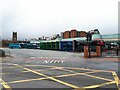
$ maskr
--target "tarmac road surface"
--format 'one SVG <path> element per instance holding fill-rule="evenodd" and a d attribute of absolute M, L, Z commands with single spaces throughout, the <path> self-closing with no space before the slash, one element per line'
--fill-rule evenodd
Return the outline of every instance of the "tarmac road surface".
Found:
<path fill-rule="evenodd" d="M 118 72 L 119 72 L 118 66 L 119 62 L 118 58 L 84 58 L 82 53 L 65 52 L 59 51 L 42 50 L 26 49 L 10 49 L 6 48 L 4 49 L 7 54 L 11 56 L 11 57 L 2 58 L 2 68 L 1 66 L 2 74 L 1 83 L 4 89 L 11 90 L 17 90 L 30 89 L 34 90 L 36 89 L 40 90 L 45 89 L 57 90 L 62 89 L 60 90 L 66 89 L 70 90 L 74 89 L 79 90 L 104 90 L 108 89 L 118 90 L 119 88 L 119 76 Z"/>

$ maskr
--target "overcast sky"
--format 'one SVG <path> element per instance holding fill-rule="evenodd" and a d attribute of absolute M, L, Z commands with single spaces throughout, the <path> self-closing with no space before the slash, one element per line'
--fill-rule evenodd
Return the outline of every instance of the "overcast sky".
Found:
<path fill-rule="evenodd" d="M 118 33 L 118 1 L 120 0 L 0 0 L 1 1 L 2 11 L 2 18 L 0 16 L 0 25 L 2 24 L 2 26 L 0 26 L 0 28 L 2 28 L 2 38 L 4 38 L 11 39 L 12 31 L 17 31 L 18 33 L 18 39 L 23 39 L 27 38 L 28 39 L 33 38 L 37 38 L 41 36 L 51 36 L 58 33 L 62 32 L 66 30 L 76 29 L 80 31 L 86 31 L 96 29 L 100 29 L 98 30 L 102 33 L 100 34 L 114 34 Z M 0 32 L 1 34 L 1 30 Z"/>

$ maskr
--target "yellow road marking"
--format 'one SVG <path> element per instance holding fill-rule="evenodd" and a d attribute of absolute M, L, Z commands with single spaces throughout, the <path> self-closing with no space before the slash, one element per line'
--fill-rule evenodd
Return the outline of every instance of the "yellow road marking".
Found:
<path fill-rule="evenodd" d="M 38 66 L 49 67 L 54 67 L 56 66 L 52 66 L 44 65 L 24 65 L 27 66 L 34 67 Z"/>
<path fill-rule="evenodd" d="M 113 81 L 113 80 L 101 77 L 96 76 L 83 73 L 82 75 L 89 76 L 87 77 L 95 78 L 107 81 Z"/>
<path fill-rule="evenodd" d="M 119 90 L 120 90 L 118 85 L 119 78 L 118 78 L 116 73 L 112 71 L 100 70 L 94 70 L 88 69 L 86 70 L 90 70 L 94 72 L 86 72 L 89 73 L 100 72 L 104 71 L 102 72 L 112 72 L 115 80 L 115 81 L 108 79 L 100 77 L 98 77 L 84 73 L 75 73 L 74 75 L 80 74 L 89 76 L 90 77 L 101 79 L 109 81 L 112 81 L 110 82 L 109 82 L 97 85 L 87 86 L 85 87 L 88 88 L 93 88 L 102 86 L 110 84 L 115 83 L 117 84 Z M 50 77 L 42 73 L 37 72 L 33 70 L 26 68 L 23 67 L 16 64 L 13 65 L 18 65 L 16 66 L 21 67 L 28 71 L 32 72 L 41 76 L 47 77 L 43 79 L 51 79 L 52 80 L 60 83 L 71 87 L 73 88 L 77 88 L 79 87 L 70 84 L 62 81 L 54 78 L 52 77 Z M 68 68 L 70 67 L 62 67 L 50 66 L 46 66 L 45 64 L 45 67 L 53 67 L 59 69 Z M 74 74 L 67 74 L 68 75 L 53 76 L 56 77 L 61 77 L 70 76 Z M 69 68 L 72 69 L 85 70 L 87 69 L 81 68 Z M 75 71 L 69 70 L 66 71 L 73 72 Z M 32 65 L 35 66 L 37 65 Z M 41 66 L 40 64 L 39 66 Z M 33 80 L 35 80 L 34 78 Z"/>
<path fill-rule="evenodd" d="M 116 82 L 114 81 L 110 82 L 108 82 L 96 85 L 88 86 L 82 87 L 88 89 L 101 87 L 107 85 L 114 84 Z"/>
<path fill-rule="evenodd" d="M 98 70 L 85 68 L 80 68 L 68 67 L 64 67 L 64 68 L 76 70 L 83 70 L 90 71 L 94 71 L 107 72 L 111 72 L 113 71 L 107 70 Z"/>
<path fill-rule="evenodd" d="M 26 82 L 39 80 L 47 79 L 49 78 L 39 78 L 35 79 L 30 79 L 24 80 L 20 80 L 9 82 L 6 83 L 17 83 Z M 77 75 L 82 74 L 80 73 L 76 73 L 74 74 L 68 74 L 56 76 L 51 76 L 54 77 L 64 77 Z M 88 73 L 95 73 L 93 72 L 85 72 Z M 30 72 L 30 71 L 29 70 L 29 72 Z"/>
<path fill-rule="evenodd" d="M 83 73 L 83 75 L 90 77 L 99 79 L 107 81 L 113 81 L 113 80 L 101 77 L 96 76 Z"/>
<path fill-rule="evenodd" d="M 10 86 L 4 81 L 1 79 L 1 83 L 6 90 L 12 90 Z"/>
<path fill-rule="evenodd" d="M 51 68 L 47 69 L 49 68 L 46 69 L 36 69 L 33 71 L 40 71 L 49 70 L 58 69 L 55 67 Z M 31 72 L 29 71 L 25 70 L 27 71 L 21 71 L 24 72 Z"/>
<path fill-rule="evenodd" d="M 73 85 L 62 81 L 54 78 L 52 77 L 50 77 L 46 75 L 32 70 L 27 68 L 23 68 L 25 69 L 32 72 L 41 76 L 43 76 L 47 78 L 60 83 L 71 87 L 74 88 L 80 88 L 78 87 Z"/>
<path fill-rule="evenodd" d="M 9 82 L 6 83 L 17 83 L 26 82 L 38 80 L 43 80 L 43 79 L 43 78 L 37 78 L 38 79 L 33 79 L 21 80 L 20 80 Z M 54 77 L 64 77 L 77 75 L 82 74 L 80 73 L 76 73 L 74 74 L 68 74 L 56 76 L 51 76 Z M 85 72 L 88 73 L 95 73 L 93 72 Z M 49 78 L 44 78 L 44 79 L 47 79 Z M 30 72 L 30 71 L 29 70 L 29 72 Z"/>
<path fill-rule="evenodd" d="M 33 79 L 21 80 L 9 82 L 7 83 L 17 83 L 26 82 L 38 80 L 49 79 L 47 78 L 40 78 L 36 79 Z M 68 74 L 56 76 L 52 76 L 55 77 L 64 77 L 77 75 L 83 74 L 92 73 L 99 72 L 97 71 L 93 72 L 91 72 L 81 73 L 69 74 Z M 102 79 L 104 78 L 99 77 L 96 78 Z M 111 81 L 113 80 L 108 80 L 107 78 L 107 81 Z M 60 68 L 59 67 L 59 69 L 60 69 Z M 30 72 L 30 71 L 29 70 L 29 72 Z M 106 79 L 104 79 L 104 80 L 105 80 Z"/>
<path fill-rule="evenodd" d="M 119 85 L 120 80 L 119 79 L 116 73 L 117 72 L 112 72 L 112 74 L 115 80 L 115 82 L 117 86 L 118 90 L 120 90 Z"/>
<path fill-rule="evenodd" d="M 34 81 L 48 79 L 46 78 L 35 78 L 37 79 L 33 79 L 21 80 L 17 81 L 7 82 L 8 84 L 11 83 L 9 84 L 18 83 L 27 82 Z"/>
<path fill-rule="evenodd" d="M 79 68 L 67 67 L 54 66 L 42 65 L 26 65 L 24 66 L 34 67 L 38 66 L 47 67 L 51 67 L 62 68 L 66 68 L 73 69 L 86 70 L 93 70 L 91 69 Z"/>
<path fill-rule="evenodd" d="M 114 81 L 110 79 L 109 79 L 96 76 L 87 74 L 85 73 L 80 73 L 78 74 L 86 76 L 99 79 L 109 81 Z M 61 69 L 62 70 L 71 72 L 78 73 L 73 71 L 72 70 L 62 69 Z"/>
<path fill-rule="evenodd" d="M 58 69 L 60 68 L 53 67 L 53 68 L 41 69 L 36 69 L 33 71 L 40 71 L 49 70 Z M 7 74 L 13 74 L 11 73 L 2 73 L 2 75 Z M 31 72 L 26 70 L 24 71 L 21 72 Z M 15 68 L 15 67 L 14 66 L 14 68 Z"/>
<path fill-rule="evenodd" d="M 96 71 L 107 72 L 114 72 L 110 70 L 97 70 L 85 68 L 81 68 L 69 67 L 64 67 L 54 66 L 42 65 L 24 65 L 26 66 L 35 67 L 33 66 L 37 66 L 50 67 L 63 68 L 65 68 L 77 70 L 84 70 L 88 71 L 88 70 L 92 71 Z"/>
<path fill-rule="evenodd" d="M 84 73 L 76 73 L 72 74 L 68 74 L 56 76 L 54 77 L 66 77 L 78 75 L 83 74 Z M 94 72 L 85 72 L 88 73 L 96 73 Z M 97 72 L 97 71 L 96 70 L 96 72 Z"/>
<path fill-rule="evenodd" d="M 16 64 L 12 64 L 18 66 L 18 67 L 22 67 L 24 69 L 34 73 L 39 75 L 42 76 L 43 76 L 49 79 L 57 82 L 70 87 L 75 88 L 80 88 L 80 87 L 70 84 L 66 82 L 64 82 L 60 80 L 56 79 L 52 77 L 50 77 L 44 74 L 30 69 L 26 68 L 23 67 Z"/>

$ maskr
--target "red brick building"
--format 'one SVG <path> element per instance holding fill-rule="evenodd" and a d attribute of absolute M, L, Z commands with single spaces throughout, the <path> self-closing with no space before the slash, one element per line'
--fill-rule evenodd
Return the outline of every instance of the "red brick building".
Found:
<path fill-rule="evenodd" d="M 87 33 L 88 32 L 82 31 L 80 31 L 79 37 L 86 37 Z"/>
<path fill-rule="evenodd" d="M 75 29 L 72 29 L 70 32 L 70 38 L 76 38 L 77 36 L 77 32 L 79 32 Z"/>
<path fill-rule="evenodd" d="M 86 37 L 87 32 L 83 31 L 78 31 L 75 29 L 70 30 L 72 31 L 68 31 L 62 32 L 62 36 L 61 34 L 62 38 L 73 38 L 82 37 Z"/>
<path fill-rule="evenodd" d="M 65 31 L 63 34 L 63 38 L 70 38 L 70 31 Z"/>

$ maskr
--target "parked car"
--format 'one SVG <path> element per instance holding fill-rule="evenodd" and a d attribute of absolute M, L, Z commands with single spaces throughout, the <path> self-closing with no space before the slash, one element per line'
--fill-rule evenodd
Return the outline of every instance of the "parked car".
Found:
<path fill-rule="evenodd" d="M 18 43 L 10 43 L 9 46 L 9 48 L 14 49 L 14 48 L 19 49 L 21 49 L 21 45 Z"/>

